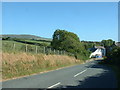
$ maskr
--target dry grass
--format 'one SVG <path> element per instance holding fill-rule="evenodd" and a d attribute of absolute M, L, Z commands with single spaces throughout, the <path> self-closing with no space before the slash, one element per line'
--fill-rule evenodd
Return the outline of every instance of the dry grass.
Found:
<path fill-rule="evenodd" d="M 77 60 L 73 57 L 61 55 L 50 55 L 38 54 L 22 53 L 2 53 L 2 69 L 3 79 L 5 79 L 21 76 L 27 75 L 40 72 L 54 69 L 61 67 L 77 64 L 79 64 L 83 62 L 82 60 Z"/>

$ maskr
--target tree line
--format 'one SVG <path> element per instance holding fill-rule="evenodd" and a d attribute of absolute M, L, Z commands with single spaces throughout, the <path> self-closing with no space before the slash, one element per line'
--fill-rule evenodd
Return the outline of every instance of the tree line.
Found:
<path fill-rule="evenodd" d="M 79 37 L 77 36 L 78 35 L 72 32 L 69 32 L 65 30 L 62 30 L 58 29 L 54 32 L 53 37 L 53 39 L 51 43 L 51 47 L 55 49 L 62 50 L 64 50 L 68 52 L 73 53 L 76 58 L 76 59 L 80 59 L 84 60 L 89 58 L 90 53 L 91 55 L 91 50 L 90 52 L 89 48 L 94 48 L 94 46 L 103 46 L 106 48 L 106 52 L 107 54 L 106 55 L 108 56 L 110 51 L 116 46 L 115 43 L 116 42 L 111 39 L 106 40 L 102 40 L 101 42 L 85 41 L 80 41 Z"/>

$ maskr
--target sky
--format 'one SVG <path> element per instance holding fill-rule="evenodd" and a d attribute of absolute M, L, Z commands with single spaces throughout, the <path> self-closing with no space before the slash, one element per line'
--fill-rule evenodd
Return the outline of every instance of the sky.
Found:
<path fill-rule="evenodd" d="M 104 39 L 111 39 L 117 41 L 118 41 L 118 3 L 116 2 L 4 2 L 2 5 L 2 34 L 27 34 L 41 36 L 39 37 L 52 38 L 52 37 L 53 34 L 56 29 L 66 30 L 73 33 L 77 34 L 80 39 L 80 40 L 89 41 L 100 41 Z"/>

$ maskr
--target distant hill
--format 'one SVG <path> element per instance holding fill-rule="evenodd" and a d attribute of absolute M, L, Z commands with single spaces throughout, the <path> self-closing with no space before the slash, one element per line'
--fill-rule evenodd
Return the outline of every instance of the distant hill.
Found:
<path fill-rule="evenodd" d="M 50 38 L 45 38 L 33 35 L 22 34 L 18 35 L 14 34 L 3 34 L 5 35 L 0 35 L 0 38 L 7 38 L 5 37 L 15 38 L 26 39 L 30 39 L 41 40 L 52 41 L 52 39 Z"/>

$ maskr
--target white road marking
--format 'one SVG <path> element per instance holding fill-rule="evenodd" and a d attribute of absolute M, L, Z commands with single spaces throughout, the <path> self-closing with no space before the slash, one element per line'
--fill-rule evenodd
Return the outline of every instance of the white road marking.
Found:
<path fill-rule="evenodd" d="M 81 72 L 73 76 L 75 77 L 81 74 L 87 70 L 86 68 L 85 70 L 84 70 Z"/>
<path fill-rule="evenodd" d="M 52 88 L 60 84 L 60 83 L 61 82 L 57 83 L 47 88 Z"/>

